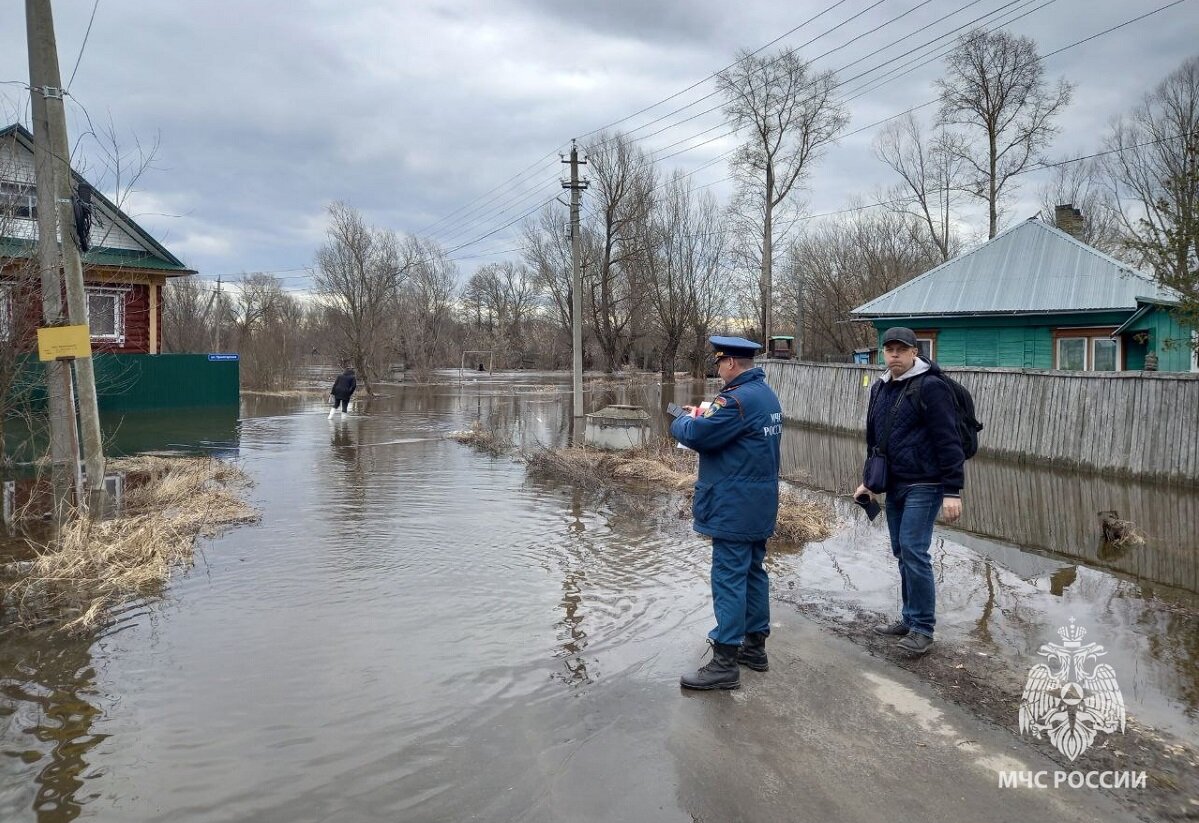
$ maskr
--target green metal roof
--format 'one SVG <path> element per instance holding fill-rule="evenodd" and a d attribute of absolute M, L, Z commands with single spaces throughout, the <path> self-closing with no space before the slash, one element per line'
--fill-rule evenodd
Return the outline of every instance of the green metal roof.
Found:
<path fill-rule="evenodd" d="M 82 256 L 85 264 L 113 266 L 125 266 L 186 274 L 197 273 L 185 265 L 98 189 L 92 187 L 93 203 L 108 213 L 110 218 L 147 247 L 148 251 L 116 249 L 97 247 Z M 33 134 L 21 124 L 13 124 L 0 129 L 0 138 L 12 136 L 30 152 L 34 151 Z M 88 182 L 72 168 L 71 174 L 76 184 Z M 0 249 L 9 241 L 20 242 L 20 238 L 0 238 Z M 14 256 L 30 256 L 28 251 L 25 255 L 9 255 Z"/>
<path fill-rule="evenodd" d="M 1020 223 L 969 252 L 944 263 L 853 310 L 851 316 L 859 318 L 966 316 L 1136 310 L 1139 295 L 1169 301 L 1173 296 L 1146 275 L 1102 253 L 1036 218 Z"/>
<path fill-rule="evenodd" d="M 182 263 L 168 261 L 144 251 L 103 247 L 96 247 L 83 254 L 82 259 L 84 265 L 123 268 L 149 269 L 180 274 L 191 274 L 195 271 L 186 268 Z M 22 238 L 0 237 L 0 257 L 32 258 L 37 251 L 34 241 Z"/>

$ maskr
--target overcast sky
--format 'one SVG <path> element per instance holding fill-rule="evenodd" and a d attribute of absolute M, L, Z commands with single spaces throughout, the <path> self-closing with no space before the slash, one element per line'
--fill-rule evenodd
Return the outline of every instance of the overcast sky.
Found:
<path fill-rule="evenodd" d="M 256 271 L 278 271 L 290 288 L 304 288 L 330 201 L 343 200 L 362 210 L 370 222 L 402 232 L 426 232 L 454 252 L 463 273 L 520 245 L 516 225 L 471 244 L 560 191 L 557 151 L 578 137 L 675 94 L 729 64 L 738 49 L 756 49 L 821 12 L 827 13 L 781 40 L 821 67 L 851 77 L 984 14 L 990 25 L 1034 8 L 1007 30 L 1034 38 L 1044 54 L 1167 4 L 1165 0 L 890 0 L 740 0 L 602 0 L 588 4 L 541 0 L 430 2 L 423 0 L 100 0 L 84 47 L 93 0 L 55 0 L 56 28 L 64 84 L 80 59 L 67 110 L 71 136 L 112 123 L 124 152 L 159 141 L 156 160 L 125 204 L 133 217 L 204 278 Z M 1077 85 L 1051 154 L 1060 159 L 1096 151 L 1110 121 L 1199 48 L 1199 0 L 1189 1 L 1048 59 L 1048 71 Z M 871 153 L 872 129 L 842 139 L 814 170 L 806 196 L 812 212 L 836 211 L 856 196 L 871 201 L 890 173 Z M 716 97 L 668 114 L 713 92 L 711 80 L 620 125 L 654 151 L 717 125 L 719 111 L 679 122 L 717 104 Z M 0 120 L 29 123 L 23 3 L 0 2 Z M 930 99 L 942 63 L 935 61 L 849 102 L 851 131 Z M 662 169 L 695 170 L 735 145 L 728 137 L 661 161 Z M 96 141 L 84 137 L 76 147 L 90 177 L 111 195 L 115 181 L 103 168 Z M 1033 215 L 1042 176 L 1028 175 L 1006 222 Z M 719 161 L 691 178 L 727 197 L 727 165 Z M 718 128 L 662 153 L 670 153 L 721 133 Z M 844 86 L 847 96 L 876 74 Z"/>

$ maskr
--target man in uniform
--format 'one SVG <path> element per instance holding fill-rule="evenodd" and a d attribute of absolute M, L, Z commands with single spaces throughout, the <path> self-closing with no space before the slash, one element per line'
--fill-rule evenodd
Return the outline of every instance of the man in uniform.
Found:
<path fill-rule="evenodd" d="M 736 689 L 740 683 L 739 663 L 761 672 L 769 668 L 764 644 L 769 632 L 769 591 L 764 562 L 767 539 L 773 534 L 777 515 L 782 412 L 778 398 L 766 383 L 763 370 L 754 366 L 753 357 L 761 345 L 742 338 L 711 336 L 718 375 L 726 384 L 701 417 L 690 405 L 671 425 L 671 433 L 679 442 L 699 453 L 699 470 L 693 501 L 694 530 L 712 538 L 711 588 L 717 626 L 708 634 L 713 646 L 713 659 L 694 673 L 681 677 L 681 687 L 692 689 Z"/>

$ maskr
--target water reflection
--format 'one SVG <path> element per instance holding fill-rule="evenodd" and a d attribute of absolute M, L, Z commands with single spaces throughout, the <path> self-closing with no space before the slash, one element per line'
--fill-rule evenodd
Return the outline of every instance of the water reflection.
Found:
<path fill-rule="evenodd" d="M 96 789 L 88 789 L 86 781 L 96 778 L 100 772 L 92 769 L 91 754 L 108 737 L 93 728 L 102 714 L 90 650 L 91 638 L 65 639 L 38 634 L 21 638 L 10 636 L 0 641 L 0 717 L 4 722 L 4 732 L 0 737 L 0 777 L 0 809 L 30 808 L 39 822 L 55 823 L 77 819 L 87 803 L 98 796 Z"/>
<path fill-rule="evenodd" d="M 173 580 L 162 620 L 131 619 L 120 634 L 99 639 L 50 637 L 0 643 L 0 821 L 58 823 L 80 816 L 126 823 L 166 820 L 553 820 L 584 791 L 595 793 L 595 819 L 665 819 L 686 819 L 659 787 L 679 783 L 669 739 L 678 720 L 677 673 L 698 663 L 712 618 L 708 581 L 709 544 L 654 495 L 576 489 L 532 475 L 515 455 L 485 455 L 443 438 L 478 421 L 523 446 L 569 443 L 571 406 L 564 376 L 521 375 L 430 387 L 383 387 L 387 395 L 362 399 L 348 418 L 329 420 L 323 396 L 246 397 L 236 435 L 239 457 L 256 482 L 252 499 L 263 511 L 262 525 L 235 530 L 206 545 L 200 567 Z M 1071 615 L 1089 622 L 1110 653 L 1128 702 L 1140 717 L 1186 732 L 1199 707 L 1199 624 L 1174 589 L 1160 591 L 1092 568 L 1094 563 L 1132 563 L 1132 559 L 1036 554 L 984 535 L 940 532 L 934 548 L 945 638 L 989 644 L 1027 658 Z M 830 610 L 890 612 L 899 598 L 884 529 L 864 523 L 853 504 L 834 500 L 842 527 L 831 540 L 769 555 L 777 593 Z M 785 444 L 790 471 L 804 471 L 810 483 L 843 490 L 856 476 L 861 448 L 791 431 Z M 619 401 L 655 409 L 711 394 L 712 384 L 649 385 L 596 388 L 588 397 L 588 410 Z M 1096 500 L 1141 524 L 1154 522 L 1123 501 Z M 612 785 L 627 787 L 634 799 L 603 796 Z M 971 476 L 980 496 L 988 478 Z"/>
<path fill-rule="evenodd" d="M 1199 593 L 1199 496 L 1193 488 L 1137 483 L 1099 475 L 1075 473 L 981 458 L 968 461 L 961 529 L 1016 544 L 1074 558 L 1095 567 L 1108 568 L 1145 580 Z M 857 438 L 793 426 L 784 432 L 783 471 L 804 484 L 845 495 L 858 483 L 864 447 Z M 1104 540 L 1101 512 L 1115 511 L 1145 535 L 1145 544 L 1121 549 Z"/>

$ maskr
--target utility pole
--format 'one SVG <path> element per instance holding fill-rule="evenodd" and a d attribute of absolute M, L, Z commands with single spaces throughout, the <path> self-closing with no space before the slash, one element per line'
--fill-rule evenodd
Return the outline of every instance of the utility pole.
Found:
<path fill-rule="evenodd" d="M 587 162 L 579 160 L 577 145 L 572 138 L 570 159 L 561 161 L 570 164 L 571 170 L 570 182 L 563 181 L 562 186 L 571 190 L 570 218 L 572 249 L 572 373 L 573 407 L 572 415 L 574 419 L 576 440 L 582 440 L 582 419 L 584 415 L 583 394 L 582 297 L 582 260 L 580 218 L 580 196 L 582 191 L 588 187 L 588 181 L 579 179 L 579 165 Z"/>
<path fill-rule="evenodd" d="M 87 326 L 87 302 L 72 203 L 73 187 L 64 103 L 50 0 L 26 0 L 27 36 L 29 56 L 31 96 L 36 106 L 40 97 L 44 119 L 34 133 L 37 144 L 48 148 L 51 185 L 43 189 L 43 180 L 39 178 L 39 218 L 44 210 L 57 213 L 57 228 L 60 241 L 70 323 Z M 91 356 L 74 361 L 79 397 L 79 415 L 87 477 L 89 509 L 98 516 L 103 507 L 105 463 L 99 421 L 93 362 Z M 52 231 L 46 239 L 52 243 L 55 235 Z"/>
<path fill-rule="evenodd" d="M 214 296 L 216 309 L 214 317 L 215 341 L 214 352 L 221 353 L 221 325 L 223 304 L 221 298 L 221 276 L 219 273 Z"/>
<path fill-rule="evenodd" d="M 55 209 L 46 205 L 53 203 L 55 190 L 47 132 L 45 99 L 37 89 L 31 91 L 31 110 L 35 144 L 35 180 L 38 192 L 37 225 L 37 258 L 42 290 L 43 324 L 58 325 L 63 321 L 61 266 L 56 240 L 57 224 Z M 50 416 L 51 468 L 54 522 L 60 524 L 66 521 L 72 506 L 72 489 L 81 491 L 78 454 L 72 449 L 74 419 L 73 408 L 64 389 L 64 373 L 69 386 L 69 365 L 62 361 L 47 361 L 44 366 Z M 35 50 L 30 46 L 29 54 L 31 80 L 35 75 Z"/>

